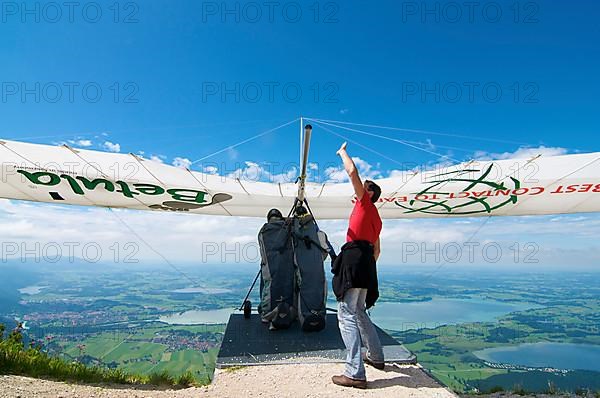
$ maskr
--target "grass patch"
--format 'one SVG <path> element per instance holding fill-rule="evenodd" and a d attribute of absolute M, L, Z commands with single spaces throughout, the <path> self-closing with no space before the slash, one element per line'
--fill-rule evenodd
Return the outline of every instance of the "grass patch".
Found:
<path fill-rule="evenodd" d="M 60 358 L 50 356 L 36 346 L 25 347 L 23 343 L 22 328 L 20 324 L 4 339 L 4 325 L 0 324 L 0 374 L 13 374 L 39 378 L 49 378 L 60 381 L 87 383 L 105 383 L 186 387 L 197 385 L 206 384 L 206 380 L 198 381 L 191 372 L 187 372 L 177 377 L 171 375 L 165 371 L 145 376 L 133 373 L 129 373 L 121 369 L 113 369 L 96 366 L 91 366 L 78 362 L 70 362 Z"/>

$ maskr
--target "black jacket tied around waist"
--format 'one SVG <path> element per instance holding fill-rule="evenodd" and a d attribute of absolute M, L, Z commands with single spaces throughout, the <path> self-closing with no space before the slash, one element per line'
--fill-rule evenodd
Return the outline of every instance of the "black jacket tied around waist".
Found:
<path fill-rule="evenodd" d="M 343 245 L 339 254 L 332 265 L 332 272 L 334 275 L 332 283 L 334 293 L 338 301 L 342 300 L 346 291 L 351 288 L 364 288 L 368 289 L 366 300 L 366 308 L 372 307 L 375 303 L 379 296 L 376 263 L 374 256 L 374 247 L 369 241 L 352 241 Z"/>

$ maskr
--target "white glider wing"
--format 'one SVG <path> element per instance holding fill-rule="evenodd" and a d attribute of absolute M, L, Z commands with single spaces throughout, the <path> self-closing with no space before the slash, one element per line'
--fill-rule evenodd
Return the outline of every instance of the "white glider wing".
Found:
<path fill-rule="evenodd" d="M 178 168 L 132 155 L 0 140 L 0 159 L 2 170 L 0 198 L 66 204 L 219 215 L 264 217 L 269 209 L 278 208 L 284 212 L 293 206 L 298 190 L 295 183 L 282 184 L 234 179 Z M 533 215 L 593 212 L 600 212 L 600 152 L 549 157 L 492 161 L 475 161 L 428 171 L 399 173 L 392 178 L 376 180 L 383 190 L 378 205 L 382 218 L 393 219 L 423 217 L 434 218 L 451 217 Z M 307 183 L 305 195 L 312 211 L 319 219 L 343 219 L 348 217 L 355 200 L 351 183 Z"/>

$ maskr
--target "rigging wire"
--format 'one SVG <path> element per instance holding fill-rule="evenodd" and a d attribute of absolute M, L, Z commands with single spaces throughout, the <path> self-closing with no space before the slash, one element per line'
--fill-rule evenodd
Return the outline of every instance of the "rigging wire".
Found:
<path fill-rule="evenodd" d="M 108 207 L 109 211 L 135 236 L 145 245 L 152 251 L 164 260 L 169 266 L 182 275 L 190 281 L 195 285 L 200 286 L 200 284 L 178 268 L 172 263 L 161 253 L 152 246 L 144 239 L 131 227 L 110 207 Z M 98 171 L 101 175 L 110 180 L 110 176 L 108 176 L 100 169 L 96 165 L 89 162 L 78 152 L 69 147 L 65 147 L 70 151 L 88 165 Z M 133 199 L 135 200 L 143 206 L 148 208 L 148 205 L 139 199 L 135 197 Z"/>
<path fill-rule="evenodd" d="M 185 273 L 171 262 L 161 253 L 151 245 L 119 216 L 111 207 L 108 208 L 115 217 L 135 236 L 154 253 L 164 260 L 163 261 L 176 271 L 182 275 L 195 285 L 200 286 L 200 284 Z M 194 164 L 231 148 L 236 147 L 287 126 L 299 120 L 297 117 L 296 119 L 254 136 L 221 150 L 192 162 Z M 197 180 L 193 174 L 191 175 Z M 224 207 L 224 211 L 228 211 Z M 187 170 L 191 173 L 191 170 Z"/>
<path fill-rule="evenodd" d="M 523 145 L 529 145 L 528 143 L 516 141 L 495 139 L 491 138 L 487 138 L 449 133 L 436 132 L 432 131 L 415 129 L 398 128 L 394 127 L 377 125 L 367 124 L 355 123 L 340 121 L 320 119 L 311 119 L 311 120 L 341 124 L 350 125 L 360 127 L 367 127 L 390 130 L 411 133 L 434 135 L 468 139 L 474 140 L 487 141 L 491 142 L 512 144 Z"/>
<path fill-rule="evenodd" d="M 424 134 L 439 135 L 462 138 L 477 139 L 484 141 L 525 144 L 511 141 L 488 139 L 427 131 L 423 130 L 414 130 L 372 125 L 335 121 L 321 119 L 305 118 L 313 122 L 325 131 L 355 144 L 363 148 L 395 163 L 402 164 L 396 160 L 386 156 L 368 147 L 335 132 L 322 125 L 323 124 L 336 128 L 342 129 L 360 134 L 396 142 L 414 149 L 426 152 L 442 158 L 446 158 L 457 162 L 461 162 L 448 156 L 443 155 L 411 144 L 423 145 L 427 144 L 411 141 L 400 140 L 381 135 L 360 130 L 337 125 L 336 123 L 354 126 L 359 126 L 391 130 Z M 113 215 L 147 246 L 175 270 L 183 275 L 193 283 L 197 284 L 193 279 L 180 270 L 132 229 L 128 224 L 114 212 L 112 208 L 109 208 Z M 193 164 L 256 139 L 287 126 L 299 120 L 297 117 L 296 119 L 247 139 L 206 156 L 193 162 Z M 492 216 L 490 214 L 466 242 L 471 242 L 474 238 L 489 221 Z M 436 268 L 430 276 L 441 268 L 448 262 L 445 262 Z M 504 180 L 511 175 L 507 173 L 500 181 Z M 471 163 L 467 162 L 465 168 Z M 451 182 L 451 179 L 445 183 Z"/>
<path fill-rule="evenodd" d="M 155 249 L 146 241 L 132 228 L 120 217 L 117 214 L 111 207 L 107 207 L 110 212 L 133 234 L 143 243 L 151 250 L 164 260 L 171 267 L 189 280 L 195 285 L 199 286 L 199 284 L 186 274 L 173 264 L 163 255 Z M 2 145 L 2 146 L 28 162 L 48 172 L 48 169 L 44 167 L 41 167 L 37 164 L 6 145 Z M 65 147 L 84 162 L 91 166 L 108 179 L 110 179 L 110 177 L 90 163 L 70 147 Z M 90 204 L 95 206 L 96 204 L 88 198 L 84 197 Z M 144 206 L 147 206 L 138 199 L 133 198 Z"/>
<path fill-rule="evenodd" d="M 425 149 L 409 143 L 406 141 L 401 140 L 391 139 L 392 140 L 403 145 L 437 156 L 441 158 L 447 158 L 453 161 L 460 163 L 460 161 L 451 157 L 447 155 L 443 155 L 439 153 Z M 355 129 L 345 127 L 325 122 L 320 122 L 327 125 L 338 128 L 362 134 L 364 135 L 375 136 L 379 138 L 386 137 Z"/>
<path fill-rule="evenodd" d="M 465 152 L 471 152 L 473 151 L 464 148 L 444 145 L 439 145 L 428 142 L 415 141 L 401 140 L 383 135 L 373 133 L 359 130 L 351 129 L 331 123 L 321 122 L 330 126 L 355 132 L 362 134 L 367 135 L 386 140 L 404 144 L 410 144 L 426 146 L 435 147 L 454 150 Z"/>
<path fill-rule="evenodd" d="M 157 250 L 139 234 L 122 218 L 111 208 L 111 207 L 107 207 L 111 214 L 116 217 L 119 222 L 124 226 L 146 246 L 172 268 L 195 285 L 200 287 L 200 284 L 176 266 L 170 261 L 163 254 Z M 277 130 L 297 121 L 299 118 L 266 131 L 255 136 L 228 147 L 222 150 L 206 156 L 192 163 L 193 164 L 227 150 L 251 141 L 265 135 Z M 80 154 L 69 147 L 65 146 L 74 154 L 87 164 L 92 165 L 80 155 Z M 94 166 L 91 166 L 106 177 L 110 178 L 103 172 Z M 10 148 L 4 146 L 9 150 L 21 157 L 24 157 Z M 148 206 L 136 198 L 134 198 L 144 206 Z M 29 163 L 35 164 L 35 163 L 25 158 Z M 63 136 L 73 136 L 70 134 L 60 135 Z M 46 138 L 51 137 L 58 137 L 56 136 L 45 136 Z M 159 182 L 161 181 L 153 175 Z M 149 170 L 146 170 L 151 174 Z M 91 204 L 95 204 L 92 201 Z"/>
<path fill-rule="evenodd" d="M 403 167 L 406 165 L 398 161 L 368 147 L 348 138 L 329 129 L 323 126 L 318 122 L 313 122 L 313 123 L 329 133 L 339 137 L 345 140 L 353 143 L 363 148 L 384 158 L 400 165 Z M 396 195 L 398 191 L 402 188 L 415 177 L 419 173 L 414 173 L 409 179 L 396 188 L 390 196 Z M 381 209 L 387 202 L 383 202 L 377 209 Z M 440 159 L 446 157 L 445 155 L 440 155 Z"/>
<path fill-rule="evenodd" d="M 337 133 L 318 123 L 320 122 L 314 122 L 313 120 L 313 123 L 325 131 L 331 134 L 341 138 L 356 145 L 377 155 L 388 160 L 398 164 L 402 166 L 406 166 L 404 164 L 379 152 L 370 148 L 351 139 L 343 135 Z"/>
<path fill-rule="evenodd" d="M 486 218 L 477 229 L 469 238 L 464 244 L 470 243 L 489 221 L 492 217 L 491 215 L 486 217 Z M 420 282 L 428 280 L 444 266 L 448 263 L 446 261 L 441 264 L 435 269 L 431 273 L 427 274 L 421 278 Z M 341 135 L 334 132 L 327 128 L 312 120 L 313 123 L 321 128 L 325 131 L 344 139 L 348 139 Z M 378 154 L 378 152 L 367 147 L 354 141 L 348 140 L 374 153 Z M 393 194 L 394 195 L 396 194 L 397 190 L 404 186 L 409 181 L 405 181 L 401 186 L 397 188 Z M 412 179 L 418 174 L 414 174 L 411 178 Z M 506 176 L 501 180 L 503 180 L 508 176 Z M 383 205 L 378 208 L 381 209 Z M 464 164 L 468 166 L 468 163 Z M 448 219 L 445 216 L 444 219 Z M 443 184 L 444 186 L 447 182 Z"/>
<path fill-rule="evenodd" d="M 479 233 L 487 223 L 491 220 L 492 216 L 490 215 L 485 218 L 485 219 L 479 226 L 471 235 L 467 241 L 465 241 L 464 245 L 468 244 L 469 243 L 473 243 L 473 240 Z M 431 272 L 423 276 L 419 281 L 420 283 L 429 279 L 448 263 L 448 261 L 447 260 L 442 263 L 435 269 Z"/>
<path fill-rule="evenodd" d="M 289 125 L 298 121 L 299 117 L 293 120 L 281 125 L 263 132 L 256 135 L 247 139 L 241 141 L 235 144 L 231 145 L 198 159 L 192 162 L 190 165 L 193 165 L 199 162 L 216 155 L 221 153 L 232 149 L 236 147 L 249 142 L 266 135 Z"/>
<path fill-rule="evenodd" d="M 313 119 L 309 119 L 315 124 L 326 131 L 341 138 L 346 139 L 343 135 L 334 132 L 319 124 L 322 123 L 334 127 L 340 128 L 362 134 L 391 140 L 407 146 L 406 141 L 391 139 L 387 137 L 354 129 L 346 128 L 342 126 L 338 126 L 332 123 L 320 121 Z M 471 235 L 464 244 L 472 243 L 474 239 L 488 223 L 492 217 L 492 215 L 488 215 L 485 219 Z M 424 276 L 421 280 L 422 281 L 429 279 L 443 267 L 448 263 L 445 261 L 430 273 Z M 378 154 L 379 153 L 366 146 L 353 141 L 352 142 L 363 148 Z M 433 153 L 441 158 L 447 158 L 462 163 L 462 162 L 444 155 Z M 499 183 L 507 179 L 512 174 L 508 173 L 499 180 Z M 463 170 L 467 168 L 473 161 L 463 163 Z M 393 196 L 397 193 L 398 189 L 406 185 L 407 181 L 394 191 Z M 534 158 L 529 162 L 524 163 L 519 169 L 524 167 L 536 158 Z M 442 184 L 441 187 L 447 184 L 453 179 L 450 179 Z M 415 147 L 411 145 L 408 145 L 416 149 L 424 150 L 421 148 Z M 385 201 L 379 208 L 380 210 L 385 205 Z M 414 178 L 418 173 L 415 173 L 410 179 Z M 446 219 L 451 215 L 447 215 L 444 219 Z M 386 158 L 391 160 L 390 158 L 383 156 Z M 431 153 L 431 151 L 424 151 Z M 393 160 L 394 162 L 398 163 L 397 161 Z"/>
<path fill-rule="evenodd" d="M 382 136 L 366 132 L 360 130 L 347 128 L 329 123 L 325 123 L 325 124 L 365 135 L 374 136 L 378 138 L 383 138 L 387 139 L 406 145 L 406 143 L 401 140 L 390 139 L 389 137 Z M 409 145 L 410 146 L 427 152 L 432 153 L 437 156 L 441 159 L 446 158 L 462 164 L 463 169 L 466 169 L 472 162 L 472 160 L 468 162 L 462 162 L 456 159 L 454 159 L 446 155 L 439 154 Z M 398 190 L 402 188 L 409 181 L 407 181 L 393 191 L 392 196 L 397 194 Z M 508 178 L 509 173 L 499 180 L 501 182 Z M 367 150 L 374 151 L 369 148 L 363 145 L 357 144 Z M 440 187 L 445 185 L 449 183 L 452 179 L 445 182 Z M 383 204 L 378 207 L 380 209 L 388 202 L 384 202 Z M 340 137 L 345 138 L 344 136 L 328 131 L 339 136 Z M 319 122 L 314 122 L 314 119 L 310 119 L 316 124 Z M 524 167 L 527 163 L 526 164 L 520 167 Z M 319 126 L 322 128 L 324 126 Z M 387 159 L 391 158 L 386 157 Z M 397 161 L 394 162 L 398 163 Z"/>
<path fill-rule="evenodd" d="M 164 260 L 163 261 L 176 271 L 182 275 L 195 285 L 200 286 L 200 284 L 185 273 L 171 262 L 161 253 L 151 245 L 119 216 L 111 207 L 108 208 L 115 217 L 135 236 L 154 253 Z M 274 128 L 244 140 L 238 143 L 197 160 L 191 164 L 193 164 L 227 150 L 251 141 L 265 135 L 280 129 L 299 120 L 297 117 L 296 119 Z"/>
<path fill-rule="evenodd" d="M 172 268 L 191 282 L 196 286 L 200 286 L 200 284 L 176 266 L 171 262 L 161 253 L 157 250 L 150 244 L 140 235 L 124 220 L 115 212 L 113 208 L 108 207 L 108 209 L 117 219 L 120 223 L 124 226 L 135 236 L 146 246 L 153 252 L 157 255 L 167 264 Z"/>

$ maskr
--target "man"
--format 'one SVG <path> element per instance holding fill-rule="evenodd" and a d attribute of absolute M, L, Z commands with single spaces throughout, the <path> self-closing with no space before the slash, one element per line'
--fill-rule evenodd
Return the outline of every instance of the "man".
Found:
<path fill-rule="evenodd" d="M 346 142 L 336 151 L 343 161 L 344 167 L 350 178 L 356 197 L 356 201 L 349 221 L 346 242 L 332 268 L 334 274 L 333 289 L 338 301 L 338 319 L 341 335 L 348 352 L 344 374 L 332 377 L 332 381 L 338 385 L 365 389 L 367 385 L 364 362 L 378 369 L 383 369 L 385 365 L 383 351 L 375 328 L 366 312 L 366 308 L 370 308 L 378 297 L 376 262 L 380 253 L 380 241 L 379 237 L 382 227 L 382 223 L 375 205 L 381 194 L 381 189 L 374 182 L 367 180 L 363 184 L 354 163 L 346 151 Z M 367 347 L 366 355 L 361 358 L 361 342 Z"/>

